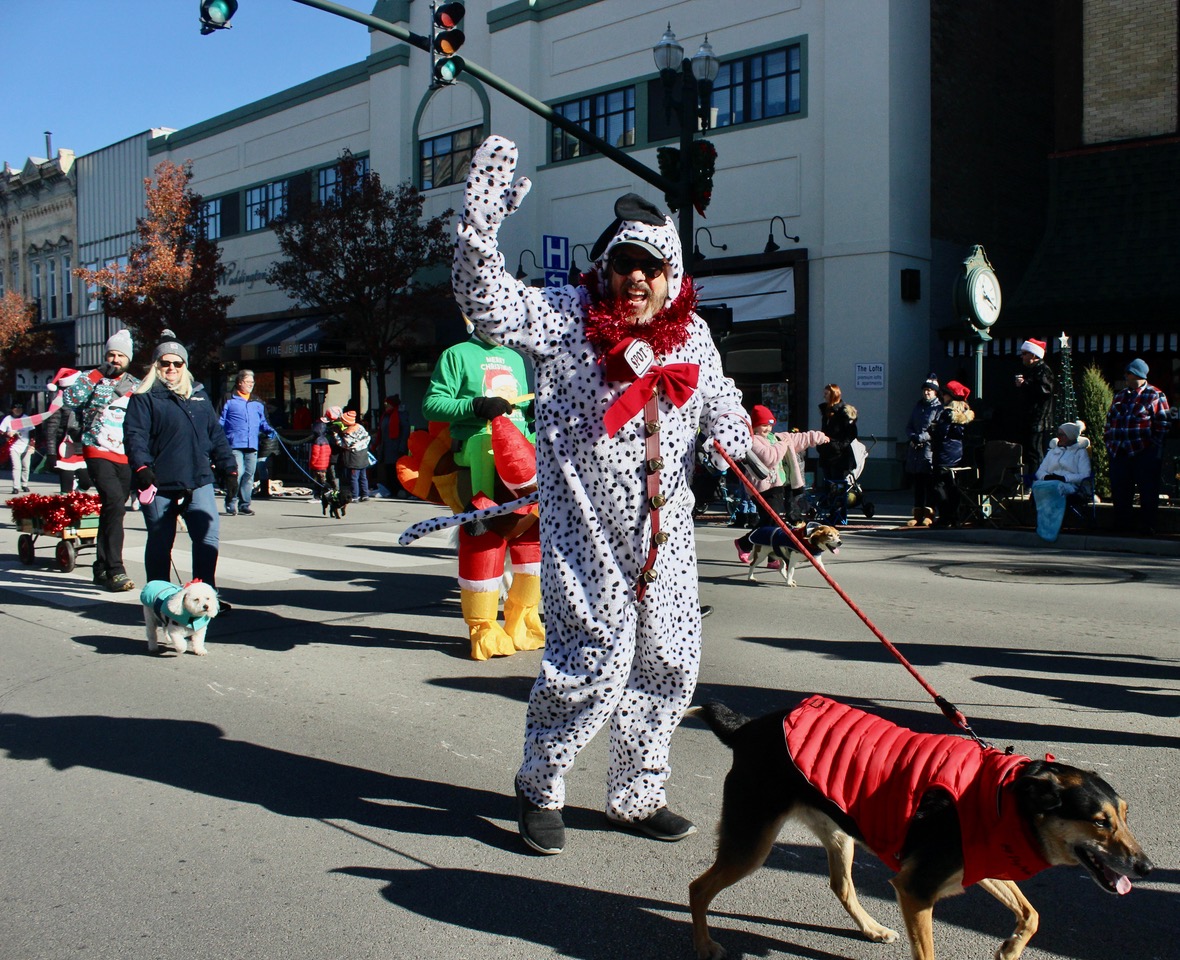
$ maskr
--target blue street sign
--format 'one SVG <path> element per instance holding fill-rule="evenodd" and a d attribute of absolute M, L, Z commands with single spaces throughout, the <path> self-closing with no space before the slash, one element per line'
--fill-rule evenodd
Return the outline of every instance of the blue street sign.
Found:
<path fill-rule="evenodd" d="M 541 264 L 544 270 L 548 270 L 568 272 L 570 265 L 569 257 L 570 243 L 568 237 L 553 235 L 542 235 L 542 253 Z"/>
<path fill-rule="evenodd" d="M 568 284 L 568 271 L 556 270 L 546 270 L 544 274 L 545 282 L 545 286 L 550 287 L 560 287 Z"/>

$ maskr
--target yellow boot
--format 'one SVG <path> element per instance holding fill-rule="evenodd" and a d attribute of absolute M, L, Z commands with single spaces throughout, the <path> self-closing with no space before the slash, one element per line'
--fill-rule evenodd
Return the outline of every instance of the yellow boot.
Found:
<path fill-rule="evenodd" d="M 461 589 L 461 604 L 463 617 L 469 628 L 472 658 L 481 661 L 493 656 L 507 656 L 515 652 L 515 647 L 511 638 L 497 622 L 499 590 L 477 592 Z"/>
<path fill-rule="evenodd" d="M 534 650 L 543 647 L 545 640 L 544 627 L 538 614 L 541 595 L 538 575 L 515 573 L 504 606 L 504 623 L 506 632 L 511 638 L 516 650 Z"/>

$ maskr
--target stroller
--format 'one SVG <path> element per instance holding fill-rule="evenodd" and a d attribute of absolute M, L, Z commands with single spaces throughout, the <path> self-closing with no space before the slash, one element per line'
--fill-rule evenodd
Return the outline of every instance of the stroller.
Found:
<path fill-rule="evenodd" d="M 868 447 L 858 439 L 850 444 L 854 460 L 852 471 L 841 481 L 822 480 L 822 489 L 811 491 L 799 500 L 806 519 L 829 524 L 847 524 L 847 509 L 860 506 L 866 518 L 871 519 L 875 514 L 875 505 L 866 499 L 859 481 L 870 451 L 876 444 L 875 436 Z"/>

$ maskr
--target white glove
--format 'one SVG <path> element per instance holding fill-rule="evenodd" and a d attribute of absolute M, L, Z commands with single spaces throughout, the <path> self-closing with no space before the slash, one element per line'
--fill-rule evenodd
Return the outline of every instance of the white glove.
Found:
<path fill-rule="evenodd" d="M 723 416 L 715 423 L 713 436 L 706 441 L 704 447 L 714 467 L 721 471 L 727 469 L 728 464 L 717 450 L 714 441 L 740 466 L 742 462 L 751 449 L 752 435 L 749 423 L 738 416 Z"/>
<path fill-rule="evenodd" d="M 494 135 L 487 138 L 479 147 L 473 157 L 466 182 L 463 217 L 464 223 L 480 235 L 495 237 L 503 220 L 517 209 L 531 188 L 531 182 L 526 176 L 512 183 L 519 155 L 516 145 L 508 139 Z"/>

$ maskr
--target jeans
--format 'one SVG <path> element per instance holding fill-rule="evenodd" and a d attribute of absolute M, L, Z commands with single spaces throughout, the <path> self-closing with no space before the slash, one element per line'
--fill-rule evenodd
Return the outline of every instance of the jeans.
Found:
<path fill-rule="evenodd" d="M 348 475 L 353 499 L 356 500 L 362 497 L 368 497 L 370 493 L 367 472 L 367 468 L 360 469 L 352 468 L 348 468 Z"/>
<path fill-rule="evenodd" d="M 125 505 L 131 489 L 131 470 L 129 465 L 99 458 L 89 458 L 86 462 L 89 473 L 101 502 L 98 533 L 96 538 L 97 570 L 111 576 L 126 573 L 123 558 Z"/>
<path fill-rule="evenodd" d="M 191 492 L 191 500 L 183 511 L 185 522 L 192 544 L 192 576 L 216 588 L 216 569 L 219 552 L 219 518 L 213 484 L 206 484 Z M 145 549 L 145 565 L 148 580 L 171 580 L 170 569 L 178 517 L 183 513 L 177 502 L 183 491 L 158 491 L 154 499 L 141 507 L 147 529 L 147 541 Z"/>
<path fill-rule="evenodd" d="M 225 508 L 228 514 L 234 512 L 238 509 L 249 509 L 253 493 L 254 477 L 257 464 L 257 450 L 234 448 L 232 452 L 237 467 L 239 487 L 235 505 L 235 500 L 227 496 L 225 500 Z"/>

